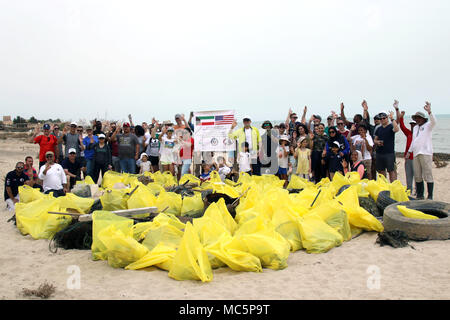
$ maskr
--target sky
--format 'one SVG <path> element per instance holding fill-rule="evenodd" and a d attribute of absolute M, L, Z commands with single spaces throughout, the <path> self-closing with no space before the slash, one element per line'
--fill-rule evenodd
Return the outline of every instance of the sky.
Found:
<path fill-rule="evenodd" d="M 0 115 L 72 120 L 100 118 L 123 120 L 131 113 L 135 122 L 173 119 L 177 112 L 188 116 L 190 111 L 235 110 L 238 121 L 247 114 L 255 121 L 286 119 L 289 108 L 300 114 L 308 105 L 308 118 L 313 114 L 328 115 L 331 110 L 338 112 L 340 103 L 344 102 L 347 117 L 362 112 L 361 101 L 366 98 L 371 115 L 383 110 L 391 110 L 394 99 L 400 100 L 400 108 L 410 114 L 423 110 L 426 100 L 430 101 L 435 114 L 450 114 L 450 20 L 448 16 L 450 1 L 446 0 L 317 0 L 271 1 L 257 0 L 160 1 L 70 0 L 0 0 Z"/>

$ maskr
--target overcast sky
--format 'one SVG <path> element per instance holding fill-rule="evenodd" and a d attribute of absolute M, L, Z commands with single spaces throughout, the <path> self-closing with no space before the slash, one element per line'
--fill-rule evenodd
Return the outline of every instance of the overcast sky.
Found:
<path fill-rule="evenodd" d="M 153 115 L 159 120 L 172 119 L 176 112 L 189 115 L 189 111 L 235 109 L 240 120 L 246 113 L 255 120 L 284 119 L 290 107 L 300 114 L 306 104 L 311 112 L 326 116 L 330 110 L 338 111 L 340 101 L 345 103 L 347 116 L 362 112 L 361 99 L 367 99 L 371 114 L 392 108 L 393 99 L 399 99 L 401 108 L 410 114 L 423 109 L 424 102 L 429 99 L 436 114 L 449 113 L 450 99 L 450 1 L 446 0 L 346 0 L 240 1 L 192 0 L 124 1 L 100 0 L 78 1 L 54 0 L 0 1 L 0 115 L 77 120 L 81 118 L 106 117 L 121 120 L 131 113 L 135 121 L 150 121 Z"/>

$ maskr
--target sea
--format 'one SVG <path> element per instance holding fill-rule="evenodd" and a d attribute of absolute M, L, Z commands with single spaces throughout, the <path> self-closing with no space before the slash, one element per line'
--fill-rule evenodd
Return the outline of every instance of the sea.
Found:
<path fill-rule="evenodd" d="M 433 131 L 432 140 L 433 148 L 433 152 L 438 153 L 446 153 L 450 154 L 450 114 L 437 114 L 436 116 L 437 124 Z M 406 137 L 401 130 L 396 133 L 395 150 L 397 152 L 404 152 L 406 145 Z M 252 125 L 262 130 L 261 126 L 264 121 L 253 121 Z M 279 124 L 286 121 L 284 120 L 276 120 L 274 121 L 270 120 L 273 125 Z M 405 123 L 408 128 L 410 128 L 409 123 L 411 119 L 410 117 L 405 117 Z M 238 126 L 239 127 L 243 125 L 240 122 Z"/>

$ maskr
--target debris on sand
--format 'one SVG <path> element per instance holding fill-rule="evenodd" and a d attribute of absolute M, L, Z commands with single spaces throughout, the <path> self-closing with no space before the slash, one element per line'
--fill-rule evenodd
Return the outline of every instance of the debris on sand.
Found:
<path fill-rule="evenodd" d="M 56 289 L 53 285 L 46 282 L 42 284 L 36 289 L 31 289 L 23 288 L 22 293 L 25 297 L 35 296 L 43 299 L 47 299 L 54 293 Z"/>

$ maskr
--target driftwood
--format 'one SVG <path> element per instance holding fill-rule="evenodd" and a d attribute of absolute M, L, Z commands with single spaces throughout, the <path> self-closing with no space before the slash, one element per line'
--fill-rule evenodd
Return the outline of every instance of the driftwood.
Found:
<path fill-rule="evenodd" d="M 142 208 L 130 209 L 122 210 L 110 211 L 113 213 L 120 216 L 127 217 L 132 217 L 133 215 L 147 213 L 156 213 L 157 207 L 144 207 L 146 208 Z M 48 213 L 50 214 L 69 215 L 73 217 L 73 218 L 77 218 L 80 222 L 83 221 L 92 221 L 92 215 L 90 214 L 85 214 L 70 212 L 59 212 L 49 211 Z"/>

